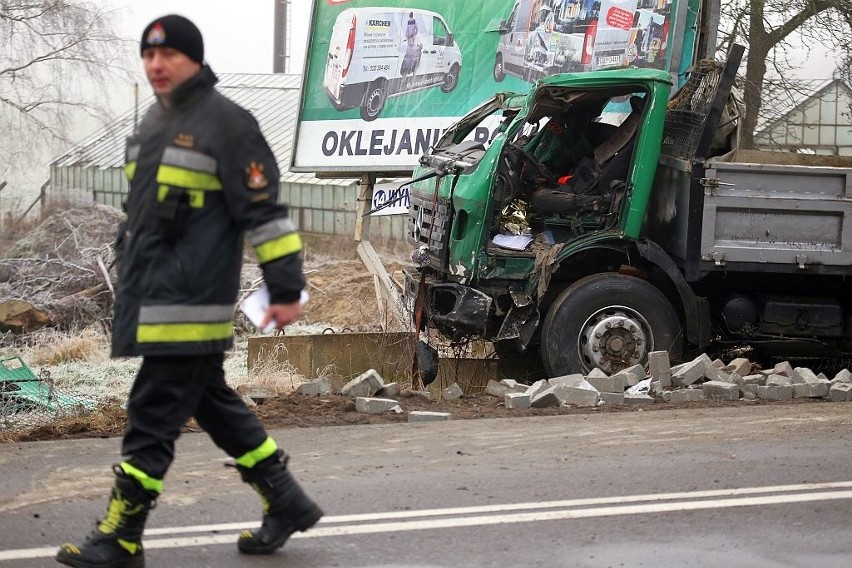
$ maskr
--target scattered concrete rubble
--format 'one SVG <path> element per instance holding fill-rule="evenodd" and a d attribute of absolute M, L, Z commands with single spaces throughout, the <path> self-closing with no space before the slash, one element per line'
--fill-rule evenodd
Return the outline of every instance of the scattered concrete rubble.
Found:
<path fill-rule="evenodd" d="M 610 376 L 597 368 L 586 375 L 574 374 L 537 381 L 530 386 L 511 379 L 490 380 L 485 388 L 485 394 L 501 399 L 506 409 L 542 408 L 568 405 L 587 407 L 653 404 L 659 402 L 688 402 L 708 400 L 729 401 L 760 399 L 770 401 L 783 401 L 795 398 L 818 398 L 833 402 L 852 401 L 852 373 L 847 369 L 840 371 L 832 380 L 805 367 L 794 367 L 787 361 L 777 364 L 771 369 L 760 369 L 746 358 L 737 358 L 727 363 L 703 354 L 688 362 L 671 366 L 667 352 L 659 351 L 650 353 L 647 370 L 639 364 Z M 404 403 L 399 402 L 400 396 L 431 396 L 429 391 L 402 391 L 397 383 L 385 383 L 377 371 L 371 369 L 336 390 L 328 379 L 320 378 L 300 386 L 298 392 L 305 395 L 322 395 L 336 392 L 356 399 L 356 411 L 366 413 L 403 412 Z M 408 422 L 443 420 L 452 418 L 448 413 L 414 411 L 408 413 Z M 463 389 L 454 382 L 440 392 L 444 400 L 455 400 L 464 397 Z"/>

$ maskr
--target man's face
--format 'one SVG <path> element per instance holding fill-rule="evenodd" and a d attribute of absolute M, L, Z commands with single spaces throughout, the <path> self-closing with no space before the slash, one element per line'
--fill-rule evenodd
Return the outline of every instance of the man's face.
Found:
<path fill-rule="evenodd" d="M 157 96 L 162 97 L 168 97 L 174 89 L 197 73 L 202 66 L 182 52 L 170 47 L 147 47 L 142 54 L 143 64 L 147 78 Z"/>

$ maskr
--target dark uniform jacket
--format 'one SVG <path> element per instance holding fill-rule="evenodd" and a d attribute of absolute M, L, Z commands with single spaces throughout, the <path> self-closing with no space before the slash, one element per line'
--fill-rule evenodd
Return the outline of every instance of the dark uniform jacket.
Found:
<path fill-rule="evenodd" d="M 127 218 L 120 228 L 116 248 L 118 278 L 113 329 L 112 355 L 202 355 L 222 352 L 233 345 L 233 318 L 240 282 L 244 234 L 255 251 L 274 304 L 296 302 L 304 285 L 300 255 L 301 241 L 287 215 L 287 207 L 277 204 L 279 172 L 273 155 L 261 133 L 255 118 L 214 89 L 217 78 L 206 64 L 199 73 L 173 91 L 169 109 L 157 102 L 144 116 L 137 133 L 127 140 L 126 171 L 131 186 L 126 204 Z"/>

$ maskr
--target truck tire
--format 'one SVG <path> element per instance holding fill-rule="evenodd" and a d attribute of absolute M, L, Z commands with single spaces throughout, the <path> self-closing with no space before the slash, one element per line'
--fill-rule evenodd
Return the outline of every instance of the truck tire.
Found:
<path fill-rule="evenodd" d="M 376 80 L 370 84 L 364 96 L 364 99 L 360 108 L 360 116 L 365 122 L 370 122 L 378 118 L 382 111 L 387 98 L 386 85 L 383 80 Z"/>
<path fill-rule="evenodd" d="M 444 81 L 440 87 L 441 91 L 445 93 L 449 93 L 457 87 L 458 83 L 459 73 L 460 69 L 457 64 L 453 64 L 453 65 L 449 71 L 445 76 Z"/>
<path fill-rule="evenodd" d="M 503 60 L 502 55 L 498 54 L 495 60 L 495 64 L 493 70 L 493 76 L 496 82 L 502 82 L 505 77 L 505 70 L 503 64 Z"/>
<path fill-rule="evenodd" d="M 587 373 L 597 367 L 609 375 L 636 364 L 647 364 L 648 352 L 662 350 L 679 353 L 681 339 L 679 319 L 673 306 L 656 287 L 639 278 L 613 273 L 604 273 L 586 277 L 572 284 L 558 296 L 546 316 L 542 326 L 541 344 L 542 358 L 547 373 L 552 377 L 575 373 Z"/>

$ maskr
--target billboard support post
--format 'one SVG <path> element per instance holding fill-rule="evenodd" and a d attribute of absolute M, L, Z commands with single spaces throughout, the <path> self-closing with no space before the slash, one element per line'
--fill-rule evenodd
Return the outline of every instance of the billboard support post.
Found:
<path fill-rule="evenodd" d="M 401 289 L 386 270 L 381 259 L 370 242 L 369 237 L 373 196 L 376 179 L 376 173 L 364 173 L 361 178 L 361 187 L 356 208 L 356 221 L 354 239 L 358 244 L 357 251 L 364 265 L 373 277 L 379 311 L 383 316 L 381 323 L 383 330 L 387 330 L 388 325 L 393 322 L 386 316 L 391 315 L 395 321 L 394 328 L 408 329 L 411 324 L 405 312 Z"/>
<path fill-rule="evenodd" d="M 357 202 L 356 208 L 355 241 L 362 242 L 369 239 L 369 234 L 371 217 L 369 213 L 371 209 L 374 188 L 376 179 L 376 175 L 371 173 L 365 173 L 361 176 L 359 196 Z"/>

